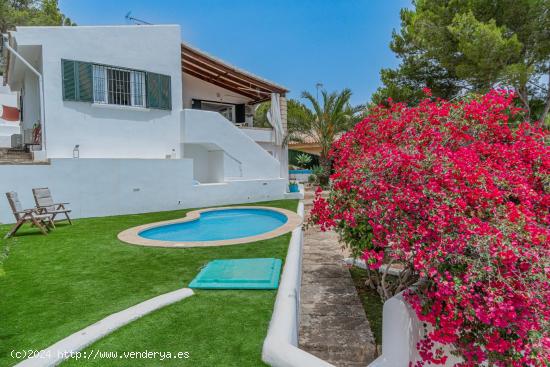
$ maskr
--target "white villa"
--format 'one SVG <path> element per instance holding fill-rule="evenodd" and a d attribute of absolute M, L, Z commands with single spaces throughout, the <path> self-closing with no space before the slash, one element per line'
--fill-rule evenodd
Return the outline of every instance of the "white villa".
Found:
<path fill-rule="evenodd" d="M 282 143 L 286 127 L 286 88 L 236 68 L 182 42 L 180 26 L 174 25 L 141 25 L 134 26 L 19 27 L 3 37 L 3 53 L 6 60 L 3 83 L 16 93 L 21 116 L 21 135 L 12 148 L 28 150 L 28 160 L 0 162 L 0 192 L 17 191 L 24 207 L 33 207 L 31 188 L 50 187 L 55 200 L 70 202 L 75 218 L 146 212 L 287 198 L 288 178 L 287 148 Z M 253 118 L 256 104 L 268 100 L 272 102 L 270 114 L 271 128 L 255 128 Z M 0 199 L 0 222 L 13 222 L 13 216 L 5 199 Z"/>

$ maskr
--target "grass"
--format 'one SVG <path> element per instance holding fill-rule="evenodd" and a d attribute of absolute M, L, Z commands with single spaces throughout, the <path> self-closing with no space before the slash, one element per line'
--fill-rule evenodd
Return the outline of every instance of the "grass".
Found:
<path fill-rule="evenodd" d="M 365 286 L 365 282 L 367 279 L 367 274 L 366 270 L 356 267 L 350 268 L 350 273 L 354 282 L 365 311 L 377 345 L 382 345 L 382 320 L 383 304 L 377 292 L 369 287 Z"/>
<path fill-rule="evenodd" d="M 39 350 L 111 314 L 158 295 L 186 286 L 206 262 L 218 258 L 242 258 L 265 257 L 285 258 L 290 234 L 267 240 L 248 244 L 220 247 L 182 249 L 154 248 L 128 245 L 119 241 L 116 236 L 120 231 L 136 225 L 181 217 L 186 211 L 162 212 L 75 220 L 73 226 L 61 225 L 48 236 L 39 235 L 34 228 L 25 227 L 17 237 L 3 241 L 0 250 L 9 248 L 9 256 L 3 259 L 3 273 L 0 277 L 0 366 L 13 365 L 17 360 L 10 357 L 11 350 Z M 122 328 L 89 348 L 94 350 L 128 352 L 132 351 L 189 352 L 189 358 L 185 360 L 136 359 L 131 361 L 132 366 L 176 365 L 203 366 L 254 366 L 263 365 L 260 359 L 262 345 L 270 319 L 276 291 L 197 291 L 194 296 L 155 312 Z M 99 360 L 70 360 L 66 364 L 113 366 L 128 365 L 128 360 L 103 359 Z M 295 211 L 297 204 L 296 199 L 257 203 Z M 8 231 L 9 226 L 0 226 L 0 237 Z"/>

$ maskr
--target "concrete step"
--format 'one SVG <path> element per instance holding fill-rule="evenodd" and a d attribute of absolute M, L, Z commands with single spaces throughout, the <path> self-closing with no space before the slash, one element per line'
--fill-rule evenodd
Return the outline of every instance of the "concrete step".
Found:
<path fill-rule="evenodd" d="M 5 161 L 32 161 L 33 156 L 31 152 L 21 151 L 17 150 L 13 150 L 6 148 L 0 148 L 0 160 Z"/>
<path fill-rule="evenodd" d="M 315 198 L 316 194 L 314 190 L 305 190 L 304 195 L 304 199 L 311 199 L 311 200 Z M 327 190 L 321 192 L 321 197 L 326 198 L 328 197 L 330 192 Z"/>
<path fill-rule="evenodd" d="M 1 160 L 0 158 L 0 165 L 50 165 L 50 161 L 43 161 L 23 160 Z"/>

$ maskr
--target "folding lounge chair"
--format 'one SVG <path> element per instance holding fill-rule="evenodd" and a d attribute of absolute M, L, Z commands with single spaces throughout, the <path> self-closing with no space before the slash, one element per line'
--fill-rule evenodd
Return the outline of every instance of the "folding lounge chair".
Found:
<path fill-rule="evenodd" d="M 15 234 L 20 227 L 25 223 L 30 223 L 40 229 L 42 233 L 46 235 L 48 230 L 48 226 L 55 227 L 51 214 L 41 214 L 35 209 L 22 209 L 21 203 L 16 192 L 8 192 L 6 195 L 16 221 L 16 223 L 12 229 L 6 234 L 4 238 L 8 238 Z"/>
<path fill-rule="evenodd" d="M 52 218 L 53 222 L 58 214 L 64 214 L 69 223 L 72 224 L 69 214 L 72 211 L 64 207 L 70 203 L 65 202 L 59 203 L 55 203 L 48 188 L 32 188 L 34 198 L 36 203 L 36 207 L 40 214 L 51 214 Z"/>

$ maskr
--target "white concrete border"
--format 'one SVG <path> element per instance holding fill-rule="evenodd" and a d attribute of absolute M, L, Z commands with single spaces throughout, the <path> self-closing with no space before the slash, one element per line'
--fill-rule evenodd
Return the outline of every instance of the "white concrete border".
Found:
<path fill-rule="evenodd" d="M 298 348 L 298 340 L 300 305 L 301 272 L 303 236 L 302 226 L 293 230 L 275 304 L 266 339 L 264 341 L 262 353 L 262 360 L 269 365 L 276 367 L 333 367 L 333 365 Z M 298 213 L 302 218 L 304 215 L 304 205 L 301 200 L 298 207 Z"/>
<path fill-rule="evenodd" d="M 17 364 L 16 367 L 45 367 L 56 366 L 76 353 L 121 327 L 147 314 L 193 295 L 193 291 L 188 288 L 184 288 L 161 295 L 140 303 L 122 311 L 113 314 L 69 336 L 63 339 L 49 347 L 39 352 L 35 357 L 27 359 Z"/>
<path fill-rule="evenodd" d="M 362 269 L 367 269 L 367 265 L 363 259 L 345 258 L 344 260 L 344 264 L 358 267 Z M 403 270 L 399 268 L 394 267 L 390 267 L 387 272 L 387 274 L 395 276 L 399 276 Z M 381 273 L 385 272 L 388 265 L 384 264 L 380 266 L 379 271 Z"/>
<path fill-rule="evenodd" d="M 417 343 L 425 337 L 423 323 L 418 318 L 415 312 L 405 299 L 404 291 L 388 299 L 384 304 L 383 311 L 382 354 L 366 367 L 393 367 L 415 365 L 415 363 L 422 360 L 417 349 Z M 448 357 L 446 363 L 441 367 L 451 367 L 464 361 L 451 354 L 449 346 L 443 346 L 436 342 L 436 346 L 443 348 L 444 354 Z M 432 326 L 427 324 L 427 332 L 431 331 Z M 429 363 L 424 365 L 430 367 L 435 367 L 435 365 Z M 480 366 L 486 367 L 486 363 Z"/>

